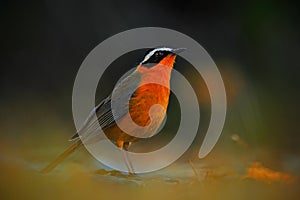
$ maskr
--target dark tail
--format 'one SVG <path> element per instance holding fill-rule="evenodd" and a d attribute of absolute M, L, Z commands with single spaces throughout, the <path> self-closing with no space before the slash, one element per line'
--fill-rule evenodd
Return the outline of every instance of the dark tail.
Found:
<path fill-rule="evenodd" d="M 78 148 L 82 145 L 82 144 L 81 140 L 79 140 L 77 141 L 73 144 L 66 150 L 61 154 L 52 162 L 47 166 L 40 171 L 42 173 L 47 173 L 51 172 L 54 168 L 62 162 Z"/>

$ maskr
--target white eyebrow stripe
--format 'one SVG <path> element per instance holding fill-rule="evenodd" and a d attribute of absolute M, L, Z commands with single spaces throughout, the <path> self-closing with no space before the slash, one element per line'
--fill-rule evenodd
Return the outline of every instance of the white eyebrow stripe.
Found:
<path fill-rule="evenodd" d="M 171 51 L 174 49 L 166 47 L 160 47 L 162 48 L 157 48 L 153 50 L 146 55 L 144 59 L 141 63 L 143 63 L 147 60 L 150 59 L 151 56 L 154 55 L 155 52 L 160 51 Z"/>

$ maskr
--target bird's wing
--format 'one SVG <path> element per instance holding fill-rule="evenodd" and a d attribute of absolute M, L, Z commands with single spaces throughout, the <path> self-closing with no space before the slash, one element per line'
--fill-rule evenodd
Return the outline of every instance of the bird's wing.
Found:
<path fill-rule="evenodd" d="M 109 127 L 113 125 L 119 120 L 123 118 L 128 112 L 128 101 L 131 96 L 131 92 L 129 91 L 134 91 L 138 86 L 141 80 L 141 73 L 135 70 L 132 73 L 132 69 L 129 74 L 130 75 L 125 74 L 116 85 L 114 89 L 114 101 L 119 103 L 114 103 L 114 112 L 111 107 L 112 101 L 112 95 L 109 95 L 108 97 L 101 101 L 101 103 L 94 108 L 80 130 L 70 139 L 75 140 L 79 138 L 79 136 L 85 136 L 89 137 L 90 135 L 97 134 L 101 133 L 101 129 L 104 130 Z M 122 106 L 121 104 L 122 101 Z M 95 116 L 96 113 L 96 118 Z"/>

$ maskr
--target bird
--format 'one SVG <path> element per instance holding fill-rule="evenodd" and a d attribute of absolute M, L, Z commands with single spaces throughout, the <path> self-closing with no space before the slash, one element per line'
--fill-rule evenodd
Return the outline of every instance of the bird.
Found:
<path fill-rule="evenodd" d="M 150 48 L 146 51 L 142 61 L 135 66 L 133 71 L 128 74 L 123 76 L 121 80 L 117 83 L 114 89 L 114 95 L 121 99 L 129 99 L 128 105 L 117 105 L 117 111 L 118 115 L 114 116 L 112 109 L 112 94 L 103 99 L 91 112 L 91 113 L 83 125 L 70 139 L 73 143 L 70 147 L 61 154 L 52 162 L 40 171 L 42 173 L 46 173 L 50 172 L 76 150 L 84 144 L 82 136 L 89 136 L 96 132 L 103 130 L 107 138 L 119 148 L 128 151 L 130 146 L 144 138 L 142 138 L 128 134 L 121 129 L 118 124 L 127 123 L 129 118 L 138 126 L 145 127 L 152 125 L 150 129 L 144 133 L 150 137 L 159 129 L 164 120 L 169 103 L 171 72 L 176 58 L 178 54 L 185 50 L 185 48 L 157 47 L 155 48 Z M 150 108 L 157 103 L 164 108 L 164 109 L 150 117 L 149 112 Z M 127 166 L 130 173 L 134 173 L 134 170 L 130 162 Z M 164 84 L 149 83 L 149 81 L 158 80 Z M 130 92 L 132 88 L 136 88 L 136 91 Z M 96 114 L 96 117 L 90 117 Z"/>

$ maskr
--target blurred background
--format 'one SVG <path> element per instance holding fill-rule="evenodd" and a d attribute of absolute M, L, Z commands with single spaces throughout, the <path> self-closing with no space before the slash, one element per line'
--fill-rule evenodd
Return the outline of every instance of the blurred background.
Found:
<path fill-rule="evenodd" d="M 93 48 L 108 37 L 128 29 L 151 26 L 174 29 L 190 36 L 203 46 L 214 60 L 218 67 L 224 80 L 228 99 L 228 109 L 226 123 L 221 137 L 213 153 L 208 156 L 209 161 L 221 160 L 220 164 L 238 157 L 234 162 L 247 162 L 260 161 L 272 169 L 298 175 L 300 168 L 300 139 L 299 116 L 300 112 L 299 77 L 300 68 L 298 55 L 300 51 L 299 5 L 295 2 L 259 1 L 211 1 L 207 2 L 174 0 L 170 1 L 149 0 L 143 1 L 71 1 L 44 0 L 40 1 L 1 1 L 1 39 L 1 53 L 0 144 L 0 171 L 3 182 L 0 186 L 1 195 L 8 198 L 37 198 L 45 192 L 49 186 L 54 188 L 58 195 L 63 198 L 75 197 L 63 192 L 64 183 L 72 183 L 70 187 L 81 187 L 85 183 L 90 183 L 85 175 L 77 175 L 63 176 L 59 183 L 51 177 L 50 182 L 36 174 L 37 169 L 46 164 L 69 144 L 67 140 L 75 131 L 72 115 L 72 89 L 76 74 L 83 60 Z M 202 125 L 199 130 L 200 136 L 191 149 L 188 157 L 198 162 L 196 154 L 208 124 L 210 103 L 206 87 L 199 74 L 195 74 L 192 66 L 186 67 L 190 64 L 179 58 L 175 68 L 184 74 L 189 80 L 197 93 L 203 118 Z M 143 50 L 123 56 L 107 70 L 107 76 L 101 79 L 98 102 L 109 93 L 120 76 L 143 56 Z M 71 167 L 82 173 L 83 168 L 96 171 L 98 164 L 80 167 L 86 157 L 92 160 L 86 152 L 81 152 Z M 110 182 L 106 189 L 117 187 L 125 197 L 127 192 L 136 193 L 134 187 L 128 190 L 121 185 L 116 186 Z M 243 187 L 233 198 L 247 197 L 253 194 Z M 176 110 L 169 113 L 169 127 L 176 123 Z M 185 197 L 197 197 L 196 189 L 193 194 L 179 192 Z M 27 185 L 19 194 L 13 194 L 14 187 L 20 188 Z M 87 191 L 91 192 L 99 186 L 93 182 Z M 271 196 L 273 189 L 266 188 L 266 198 Z M 40 192 L 36 194 L 33 189 L 41 184 Z M 147 197 L 144 192 L 140 192 L 138 197 Z M 172 95 L 172 105 L 176 103 L 176 98 Z M 31 176 L 35 176 L 34 183 L 29 182 Z M 118 63 L 124 63 L 122 70 Z M 164 193 L 156 188 L 159 195 Z M 168 191 L 174 189 L 167 185 Z M 187 188 L 176 188 L 181 191 Z M 209 197 L 209 191 L 204 194 Z M 285 197 L 284 191 L 280 197 Z"/>

